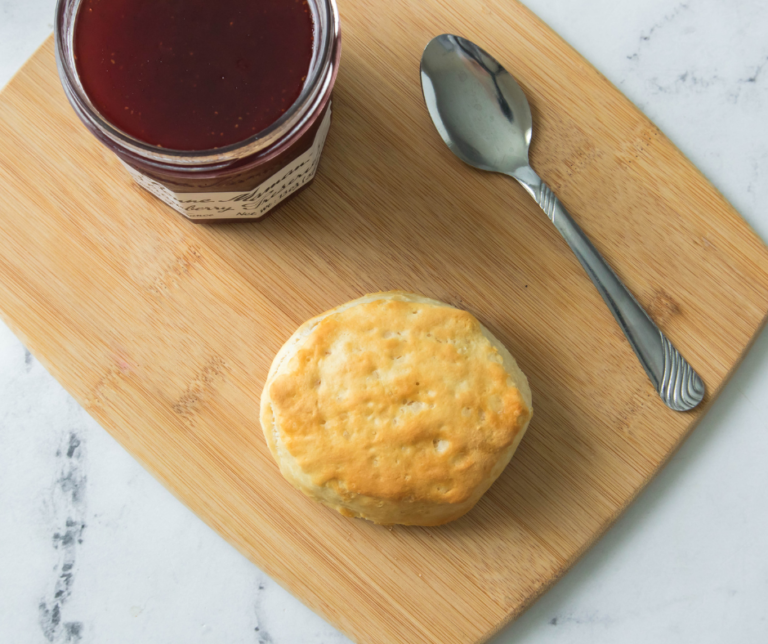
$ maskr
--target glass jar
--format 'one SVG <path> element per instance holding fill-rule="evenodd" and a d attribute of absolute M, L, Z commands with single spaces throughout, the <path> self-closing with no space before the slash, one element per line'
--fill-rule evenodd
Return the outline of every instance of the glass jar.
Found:
<path fill-rule="evenodd" d="M 57 66 L 66 95 L 78 116 L 90 131 L 120 159 L 136 182 L 192 221 L 198 223 L 255 220 L 261 218 L 313 180 L 331 120 L 331 94 L 338 70 L 341 48 L 339 17 L 335 0 L 308 0 L 314 23 L 314 44 L 309 70 L 299 97 L 274 123 L 243 141 L 216 149 L 196 151 L 178 151 L 148 144 L 123 132 L 101 115 L 84 90 L 75 62 L 74 38 L 77 15 L 83 0 L 58 0 L 55 33 Z"/>

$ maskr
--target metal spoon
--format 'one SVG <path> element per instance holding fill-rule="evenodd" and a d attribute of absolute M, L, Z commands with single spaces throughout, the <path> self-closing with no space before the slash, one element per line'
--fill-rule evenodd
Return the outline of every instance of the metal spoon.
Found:
<path fill-rule="evenodd" d="M 532 117 L 525 94 L 511 75 L 492 57 L 473 43 L 460 37 L 446 34 L 436 37 L 427 46 L 421 59 L 421 81 L 426 104 L 435 126 L 448 147 L 464 162 L 479 169 L 506 174 L 516 179 L 541 207 L 565 239 L 590 277 L 624 332 L 654 386 L 665 403 L 674 411 L 689 411 L 702 401 L 706 389 L 702 380 L 654 323 L 597 251 L 554 194 L 529 165 L 528 152 L 532 134 Z"/>

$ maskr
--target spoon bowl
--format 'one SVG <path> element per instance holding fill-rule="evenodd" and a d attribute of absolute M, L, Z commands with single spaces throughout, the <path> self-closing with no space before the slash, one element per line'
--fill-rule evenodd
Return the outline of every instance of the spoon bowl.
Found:
<path fill-rule="evenodd" d="M 496 60 L 475 44 L 461 37 L 445 34 L 433 39 L 425 49 L 421 62 L 422 87 L 427 107 L 440 135 L 451 150 L 464 162 L 479 169 L 513 175 L 515 171 L 528 166 L 528 151 L 532 135 L 532 117 L 526 96 L 516 81 Z"/>
<path fill-rule="evenodd" d="M 424 50 L 421 62 L 421 81 L 427 109 L 440 135 L 453 153 L 466 163 L 478 169 L 506 174 L 516 179 L 536 201 L 568 243 L 616 319 L 633 348 L 642 366 L 665 404 L 675 411 L 687 411 L 694 408 L 703 400 L 705 389 L 703 381 L 655 324 L 596 249 L 551 190 L 530 166 L 528 155 L 533 129 L 530 107 L 524 92 L 515 80 L 494 57 L 470 41 L 455 35 L 445 34 L 433 39 Z"/>

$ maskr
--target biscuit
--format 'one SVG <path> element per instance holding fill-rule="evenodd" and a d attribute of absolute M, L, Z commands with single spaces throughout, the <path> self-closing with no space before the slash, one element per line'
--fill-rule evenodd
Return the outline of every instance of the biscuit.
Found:
<path fill-rule="evenodd" d="M 260 418 L 266 441 L 285 478 L 303 493 L 348 517 L 361 517 L 379 524 L 439 525 L 458 518 L 471 509 L 506 467 L 523 436 L 532 415 L 531 392 L 526 378 L 507 349 L 469 313 L 414 294 L 396 291 L 368 295 L 338 307 L 304 323 L 282 347 L 273 361 L 262 393 Z"/>

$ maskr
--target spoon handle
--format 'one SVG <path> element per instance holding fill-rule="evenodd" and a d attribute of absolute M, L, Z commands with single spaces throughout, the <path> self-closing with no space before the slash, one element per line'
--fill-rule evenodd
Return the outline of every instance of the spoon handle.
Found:
<path fill-rule="evenodd" d="M 552 191 L 534 172 L 527 172 L 515 177 L 533 197 L 568 243 L 601 295 L 629 341 L 652 383 L 666 405 L 676 411 L 687 411 L 693 409 L 702 401 L 705 391 L 704 382 L 656 325 L 595 248 Z"/>

